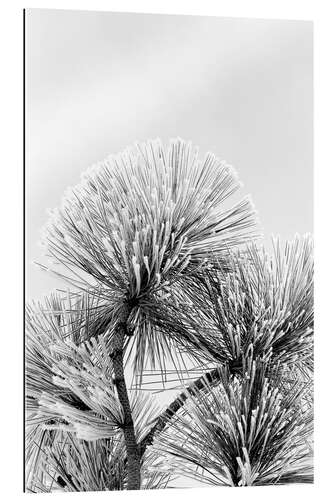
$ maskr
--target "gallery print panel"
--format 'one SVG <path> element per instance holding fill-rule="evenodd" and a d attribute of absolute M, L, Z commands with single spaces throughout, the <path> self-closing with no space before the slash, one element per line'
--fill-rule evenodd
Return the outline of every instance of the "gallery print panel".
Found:
<path fill-rule="evenodd" d="M 312 186 L 313 150 L 312 123 L 312 26 L 311 22 L 83 11 L 29 9 L 25 11 L 25 141 L 26 207 L 25 428 L 25 487 L 27 492 L 73 492 L 206 487 L 250 487 L 313 482 L 313 275 Z"/>

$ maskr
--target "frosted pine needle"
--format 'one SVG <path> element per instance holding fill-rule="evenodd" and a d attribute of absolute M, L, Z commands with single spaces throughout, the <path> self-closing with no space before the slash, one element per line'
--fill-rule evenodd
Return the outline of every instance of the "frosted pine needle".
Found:
<path fill-rule="evenodd" d="M 228 210 L 223 203 L 238 190 L 240 184 L 234 169 L 208 152 L 202 161 L 198 156 L 198 150 L 178 138 L 165 150 L 159 140 L 137 145 L 116 156 L 112 156 L 88 170 L 83 176 L 81 183 L 66 193 L 60 209 L 54 211 L 46 229 L 43 240 L 49 256 L 73 271 L 80 270 L 94 278 L 96 282 L 111 291 L 125 293 L 130 297 L 138 297 L 157 286 L 170 275 L 183 272 L 188 265 L 197 265 L 213 252 L 222 257 L 228 249 L 249 241 L 258 235 L 256 228 L 256 214 L 251 202 L 247 197 Z M 77 286 L 86 286 L 82 279 L 72 276 L 73 283 Z"/>
<path fill-rule="evenodd" d="M 196 338 L 199 344 L 204 342 L 216 362 L 225 361 L 239 365 L 243 357 L 247 357 L 252 353 L 263 360 L 274 357 L 276 361 L 280 359 L 291 366 L 297 364 L 301 369 L 313 370 L 313 243 L 310 234 L 302 237 L 297 236 L 283 247 L 277 239 L 274 243 L 272 257 L 263 249 L 253 244 L 243 253 L 236 252 L 229 255 L 229 270 L 214 268 L 204 270 L 197 278 L 191 276 L 188 311 L 184 317 L 184 322 L 192 323 L 192 329 L 197 320 Z M 200 334 L 200 325 L 205 325 L 205 329 Z M 183 297 L 182 304 L 187 303 Z M 213 360 L 211 355 L 209 361 Z M 203 356 L 207 355 L 202 351 Z"/>
<path fill-rule="evenodd" d="M 207 484 L 217 486 L 243 486 L 277 484 L 312 481 L 312 454 L 310 445 L 312 430 L 312 419 L 304 399 L 304 390 L 300 388 L 301 382 L 295 382 L 292 386 L 276 385 L 277 379 L 273 377 L 267 378 L 267 368 L 265 364 L 259 364 L 249 361 L 243 365 L 242 377 L 230 377 L 226 369 L 221 369 L 220 384 L 214 387 L 207 384 L 205 389 L 189 394 L 184 407 L 169 422 L 166 428 L 155 440 L 151 452 L 164 457 L 167 471 L 173 471 Z"/>

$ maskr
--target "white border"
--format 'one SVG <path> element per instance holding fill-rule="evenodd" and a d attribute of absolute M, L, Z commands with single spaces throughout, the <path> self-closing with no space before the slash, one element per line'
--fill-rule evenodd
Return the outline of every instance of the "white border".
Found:
<path fill-rule="evenodd" d="M 316 455 L 316 477 L 314 486 L 300 486 L 253 488 L 173 490 L 119 493 L 126 496 L 172 498 L 190 498 L 209 494 L 212 499 L 219 498 L 222 494 L 228 498 L 243 497 L 247 499 L 256 498 L 291 498 L 301 495 L 303 499 L 316 497 L 327 498 L 330 490 L 332 454 L 332 415 L 330 408 L 332 393 L 332 324 L 331 317 L 333 294 L 328 284 L 332 284 L 332 214 L 332 144 L 333 89 L 332 66 L 332 18 L 329 1 L 265 0 L 243 0 L 191 1 L 185 0 L 147 1 L 112 0 L 104 1 L 32 1 L 27 5 L 20 1 L 11 1 L 1 8 L 1 107 L 1 220 L 1 303 L 2 308 L 1 371 L 1 442 L 1 493 L 4 498 L 23 498 L 22 487 L 22 368 L 22 164 L 22 8 L 62 8 L 69 9 L 204 15 L 219 15 L 225 17 L 236 17 L 314 20 L 315 46 L 315 251 L 316 265 L 316 334 L 315 349 L 316 357 L 315 392 L 316 424 L 315 445 Z M 107 493 L 66 494 L 66 498 L 107 498 Z"/>

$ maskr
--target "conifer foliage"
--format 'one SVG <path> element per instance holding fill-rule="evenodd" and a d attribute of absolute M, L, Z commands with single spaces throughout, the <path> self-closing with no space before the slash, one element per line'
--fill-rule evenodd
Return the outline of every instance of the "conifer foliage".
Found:
<path fill-rule="evenodd" d="M 137 145 L 96 165 L 83 174 L 80 184 L 66 192 L 60 208 L 52 212 L 42 238 L 46 254 L 52 261 L 52 268 L 42 267 L 60 277 L 69 287 L 66 292 L 59 291 L 26 306 L 26 481 L 29 492 L 78 491 L 167 488 L 177 484 L 177 477 L 187 477 L 190 485 L 196 483 L 226 486 L 244 486 L 312 481 L 313 269 L 313 249 L 311 235 L 298 236 L 284 245 L 274 241 L 272 255 L 256 243 L 259 236 L 256 212 L 249 197 L 232 204 L 232 198 L 241 185 L 233 168 L 209 153 L 201 160 L 197 149 L 177 138 L 165 149 L 159 140 Z M 144 380 L 148 372 L 157 376 L 163 391 L 171 377 L 180 393 L 162 411 L 154 401 L 154 391 L 148 391 Z"/>

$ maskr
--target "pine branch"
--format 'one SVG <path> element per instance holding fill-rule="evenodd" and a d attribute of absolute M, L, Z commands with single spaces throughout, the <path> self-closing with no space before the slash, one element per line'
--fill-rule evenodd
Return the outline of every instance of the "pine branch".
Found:
<path fill-rule="evenodd" d="M 284 248 L 275 242 L 273 258 L 254 245 L 240 250 L 240 246 L 257 236 L 255 211 L 247 198 L 226 211 L 224 203 L 240 186 L 232 168 L 209 153 L 202 161 L 190 144 L 178 139 L 165 151 L 160 141 L 152 141 L 107 159 L 84 174 L 81 184 L 66 193 L 61 207 L 52 214 L 44 236 L 48 256 L 68 270 L 62 277 L 82 292 L 68 292 L 67 302 L 59 295 L 46 300 L 46 308 L 39 304 L 27 308 L 28 339 L 27 346 L 27 401 L 29 436 L 27 455 L 30 468 L 29 479 L 33 491 L 60 489 L 71 491 L 155 487 L 165 487 L 177 472 L 208 483 L 233 486 L 310 481 L 312 476 L 310 441 L 312 418 L 311 388 L 313 364 L 313 274 L 312 241 L 310 237 L 296 238 Z M 203 367 L 205 374 L 194 381 L 158 416 L 142 393 L 128 391 L 124 375 L 124 365 L 132 356 L 139 388 L 146 363 L 159 368 L 163 381 L 168 360 L 182 382 L 183 352 Z"/>
<path fill-rule="evenodd" d="M 207 383 L 212 387 L 220 381 L 220 368 L 214 368 L 214 369 L 204 374 L 187 387 L 163 412 L 156 420 L 156 421 L 147 434 L 139 443 L 139 449 L 141 457 L 143 456 L 147 448 L 153 444 L 154 439 L 158 433 L 162 432 L 169 422 L 184 405 L 190 396 L 195 397 L 199 391 L 207 390 Z"/>
<path fill-rule="evenodd" d="M 127 459 L 127 475 L 128 473 L 127 489 L 132 490 L 140 489 L 141 478 L 140 469 L 140 459 L 137 441 L 135 434 L 133 418 L 124 375 L 124 363 L 123 359 L 124 351 L 124 341 L 127 334 L 127 323 L 130 312 L 130 308 L 127 307 L 119 317 L 113 337 L 111 356 L 115 375 L 114 382 L 116 387 L 119 400 L 123 411 L 124 419 L 122 427 L 126 449 Z"/>

